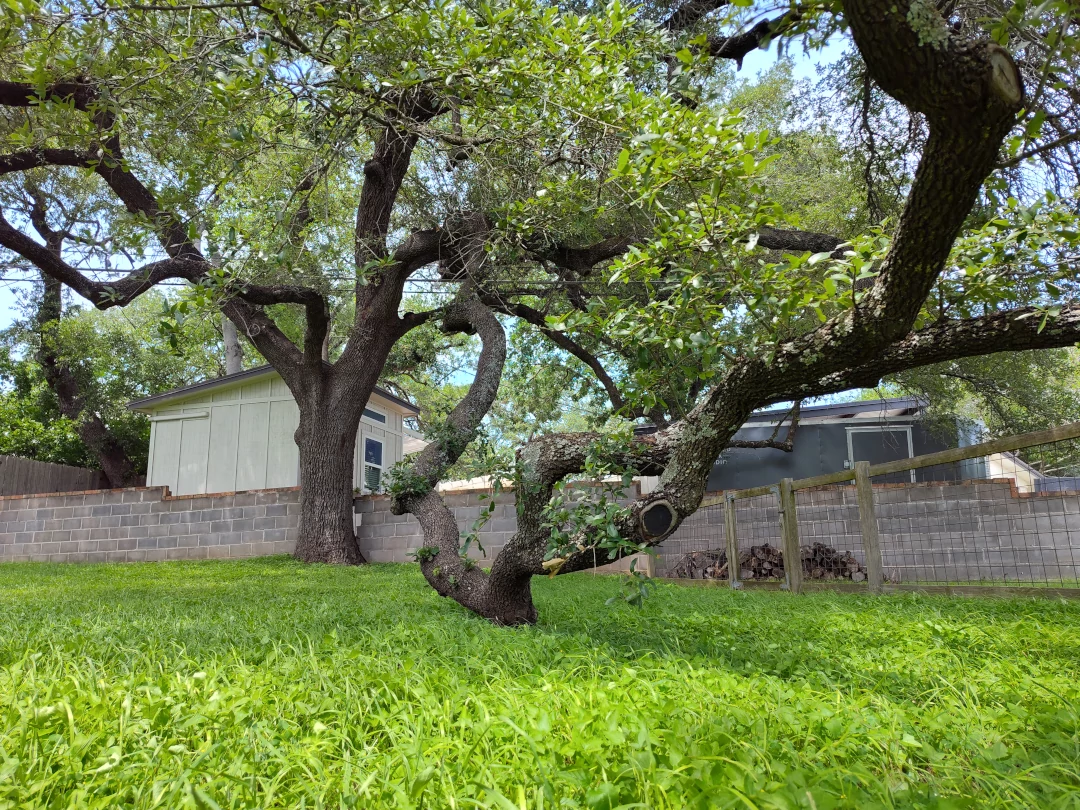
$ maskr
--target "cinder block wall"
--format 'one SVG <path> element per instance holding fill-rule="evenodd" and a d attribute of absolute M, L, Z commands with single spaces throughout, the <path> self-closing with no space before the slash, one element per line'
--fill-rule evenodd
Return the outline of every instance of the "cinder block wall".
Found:
<path fill-rule="evenodd" d="M 1011 580 L 1031 581 L 1080 579 L 1080 492 L 1018 493 L 1010 480 L 952 483 L 891 484 L 874 486 L 875 507 L 885 575 L 893 582 L 966 582 Z M 864 561 L 856 493 L 851 485 L 796 492 L 800 544 L 824 543 Z M 722 507 L 716 506 L 697 511 L 663 546 L 655 568 L 658 575 L 666 575 L 687 552 L 726 547 Z M 778 511 L 774 495 L 737 502 L 737 535 L 739 548 L 768 543 L 781 547 Z"/>
<path fill-rule="evenodd" d="M 299 513 L 299 488 L 172 497 L 164 487 L 0 497 L 0 561 L 104 562 L 245 557 L 293 552 Z M 1007 481 L 875 486 L 875 499 L 886 575 L 894 581 L 968 581 L 1014 579 L 1080 579 L 1080 492 L 1058 492 L 1021 495 Z M 800 539 L 803 544 L 822 542 L 863 558 L 855 493 L 851 486 L 798 492 Z M 373 562 L 407 562 L 424 542 L 415 518 L 390 514 L 388 496 L 363 496 L 355 501 L 358 540 L 367 559 Z M 665 576 L 688 551 L 724 548 L 723 510 L 712 507 L 697 511 L 661 548 L 654 573 Z M 738 502 L 739 545 L 780 544 L 777 505 L 767 497 Z M 493 560 L 516 530 L 516 511 L 512 492 L 496 497 L 496 510 L 479 534 L 485 552 L 474 546 L 470 553 L 479 561 Z M 463 532 L 469 531 L 488 500 L 480 490 L 443 495 Z M 625 560 L 606 570 L 626 569 Z"/>
<path fill-rule="evenodd" d="M 418 522 L 412 515 L 393 515 L 390 511 L 390 497 L 383 495 L 361 497 L 356 500 L 358 541 L 363 554 L 370 562 L 411 562 L 415 551 L 425 544 Z M 488 559 L 493 559 L 516 530 L 516 511 L 513 493 L 502 493 L 496 497 L 496 509 L 481 531 L 481 543 L 486 551 Z M 479 490 L 443 494 L 443 500 L 452 511 L 463 534 L 470 531 L 481 512 L 490 502 L 490 495 Z M 474 545 L 469 555 L 478 560 L 483 560 L 484 556 Z"/>
<path fill-rule="evenodd" d="M 299 488 L 189 496 L 169 496 L 165 487 L 153 487 L 0 498 L 0 561 L 119 562 L 244 557 L 292 552 L 299 515 Z"/>

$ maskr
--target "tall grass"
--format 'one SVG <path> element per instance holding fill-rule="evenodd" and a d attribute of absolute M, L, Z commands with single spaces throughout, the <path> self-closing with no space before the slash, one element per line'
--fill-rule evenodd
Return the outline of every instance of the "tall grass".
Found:
<path fill-rule="evenodd" d="M 283 558 L 240 562 L 92 566 L 0 565 L 0 808 L 240 807 L 371 808 L 860 807 L 1080 807 L 1080 604 L 1053 601 L 756 593 L 662 585 L 642 609 L 604 606 L 618 582 L 582 574 L 534 584 L 542 622 L 529 630 L 496 628 L 432 593 L 414 566 L 304 567 Z"/>

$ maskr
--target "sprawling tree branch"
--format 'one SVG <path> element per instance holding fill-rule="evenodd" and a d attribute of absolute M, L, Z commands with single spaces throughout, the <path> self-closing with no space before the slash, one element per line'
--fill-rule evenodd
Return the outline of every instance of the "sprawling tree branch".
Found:
<path fill-rule="evenodd" d="M 960 358 L 1006 352 L 1067 347 L 1080 343 L 1080 304 L 1073 303 L 1062 307 L 1059 315 L 1043 319 L 1044 311 L 1034 307 L 1026 307 L 963 320 L 943 320 L 911 333 L 868 362 L 819 379 L 811 383 L 812 396 L 857 387 L 875 387 L 886 375 Z"/>
<path fill-rule="evenodd" d="M 565 332 L 554 329 L 549 326 L 543 313 L 523 303 L 505 301 L 501 299 L 491 300 L 485 297 L 485 301 L 497 311 L 520 318 L 533 326 L 557 346 L 575 357 L 588 366 L 607 393 L 613 409 L 619 411 L 625 407 L 626 402 L 617 385 L 597 357 L 568 336 Z"/>
<path fill-rule="evenodd" d="M 730 439 L 727 444 L 729 448 L 752 449 L 777 449 L 789 453 L 793 451 L 796 433 L 799 423 L 801 407 L 802 402 L 798 400 L 787 414 L 778 421 L 769 439 L 761 440 L 746 440 Z M 789 414 L 791 419 L 784 440 L 778 440 L 779 431 Z"/>
<path fill-rule="evenodd" d="M 448 596 L 481 614 L 494 616 L 488 606 L 491 597 L 487 576 L 479 567 L 467 562 L 460 552 L 460 532 L 455 518 L 434 487 L 469 444 L 497 396 L 506 355 L 505 334 L 495 315 L 479 299 L 469 285 L 448 310 L 443 322 L 443 331 L 476 333 L 481 337 L 482 347 L 474 379 L 468 391 L 448 417 L 437 439 L 426 446 L 408 467 L 405 491 L 395 493 L 391 509 L 396 514 L 412 513 L 417 519 L 424 533 L 425 547 L 437 550 L 421 557 L 421 569 L 429 582 L 442 596 Z"/>

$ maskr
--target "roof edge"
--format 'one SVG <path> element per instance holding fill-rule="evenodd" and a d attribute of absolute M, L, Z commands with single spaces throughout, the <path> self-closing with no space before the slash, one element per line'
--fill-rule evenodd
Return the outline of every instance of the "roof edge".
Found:
<path fill-rule="evenodd" d="M 270 364 L 261 366 L 174 389 L 129 402 L 127 408 L 135 411 L 195 393 L 205 391 L 246 380 L 251 380 L 278 373 Z M 416 405 L 393 394 L 378 386 L 374 386 L 373 392 L 384 398 L 417 414 L 421 412 Z"/>

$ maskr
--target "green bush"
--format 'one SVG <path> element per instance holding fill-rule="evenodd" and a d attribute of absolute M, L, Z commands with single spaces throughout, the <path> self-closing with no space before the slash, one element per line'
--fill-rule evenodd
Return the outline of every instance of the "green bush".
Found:
<path fill-rule="evenodd" d="M 662 584 L 641 609 L 603 604 L 620 590 L 616 578 L 576 575 L 534 583 L 543 623 L 527 630 L 496 628 L 439 597 L 424 584 L 415 565 L 332 568 L 268 559 L 239 562 L 86 566 L 0 565 L 0 808 L 160 807 L 589 808 L 1080 807 L 1080 604 L 1052 601 L 750 593 Z"/>

